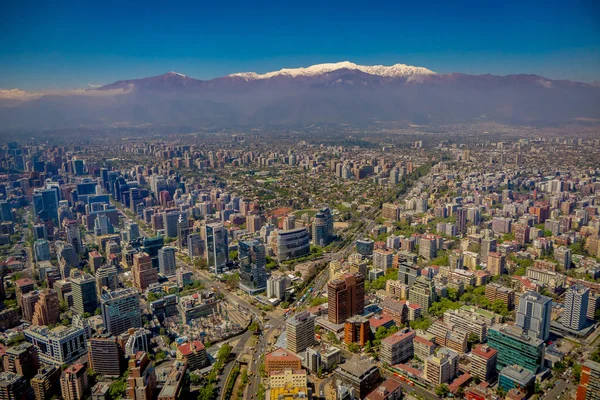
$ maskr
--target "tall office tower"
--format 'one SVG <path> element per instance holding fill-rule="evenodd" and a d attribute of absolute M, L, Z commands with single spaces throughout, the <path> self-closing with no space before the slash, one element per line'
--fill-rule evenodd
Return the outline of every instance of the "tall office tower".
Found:
<path fill-rule="evenodd" d="M 137 239 L 141 236 L 140 234 L 139 225 L 135 222 L 131 220 L 128 220 L 124 222 L 124 230 L 126 238 L 124 238 L 124 242 L 128 243 L 129 242 L 134 241 Z"/>
<path fill-rule="evenodd" d="M 174 276 L 176 271 L 176 257 L 175 259 L 176 247 L 165 246 L 159 250 L 158 254 L 159 264 L 159 270 L 162 275 L 166 277 Z"/>
<path fill-rule="evenodd" d="M 296 219 L 294 215 L 289 215 L 283 218 L 283 230 L 285 231 L 295 229 L 295 225 Z"/>
<path fill-rule="evenodd" d="M 258 239 L 239 241 L 240 280 L 239 285 L 241 289 L 251 294 L 255 294 L 265 290 L 267 277 L 266 270 L 266 257 L 265 246 Z"/>
<path fill-rule="evenodd" d="M 259 232 L 262 226 L 262 217 L 258 215 L 251 215 L 253 214 L 246 216 L 246 230 L 250 233 L 254 233 Z"/>
<path fill-rule="evenodd" d="M 600 400 L 600 364 L 591 360 L 585 360 L 581 369 L 581 374 L 580 383 L 577 390 L 576 400 Z"/>
<path fill-rule="evenodd" d="M 504 255 L 497 252 L 489 252 L 487 260 L 487 272 L 492 276 L 502 275 L 505 271 L 506 260 Z"/>
<path fill-rule="evenodd" d="M 178 232 L 177 236 L 178 238 L 178 245 L 181 250 L 187 245 L 187 239 L 190 231 L 188 218 L 186 214 L 180 214 L 178 220 L 177 224 Z"/>
<path fill-rule="evenodd" d="M 58 206 L 59 200 L 58 195 L 58 191 L 54 189 L 36 189 L 33 195 L 33 207 L 35 216 L 42 222 L 50 221 L 50 220 L 54 222 L 55 226 L 59 226 L 58 215 Z"/>
<path fill-rule="evenodd" d="M 138 290 L 142 292 L 152 284 L 158 282 L 158 271 L 152 267 L 152 260 L 147 253 L 140 253 L 134 254 L 133 259 L 132 275 L 133 277 L 134 285 Z"/>
<path fill-rule="evenodd" d="M 42 239 L 47 240 L 48 238 L 47 229 L 45 225 L 43 224 L 37 224 L 33 226 L 33 229 L 35 241 L 36 240 Z"/>
<path fill-rule="evenodd" d="M 97 307 L 97 302 L 96 283 L 94 278 L 90 274 L 77 272 L 71 279 L 71 288 L 73 299 L 73 306 L 72 308 L 75 313 L 82 315 L 85 313 L 94 314 Z"/>
<path fill-rule="evenodd" d="M 205 225 L 205 251 L 208 268 L 216 274 L 221 273 L 223 269 L 229 261 L 228 236 L 227 229 L 220 223 L 211 223 Z"/>
<path fill-rule="evenodd" d="M 188 256 L 192 259 L 195 257 L 202 257 L 204 250 L 204 243 L 199 233 L 188 234 L 187 240 Z"/>
<path fill-rule="evenodd" d="M 562 317 L 562 322 L 563 326 L 576 331 L 583 329 L 585 327 L 587 320 L 587 313 L 589 298 L 589 289 L 581 285 L 573 285 L 568 290 L 565 297 L 564 306 L 564 311 Z"/>
<path fill-rule="evenodd" d="M 84 399 L 89 389 L 88 377 L 86 367 L 84 364 L 75 364 L 70 366 L 64 370 L 60 379 L 62 396 L 63 400 L 79 400 Z"/>
<path fill-rule="evenodd" d="M 317 246 L 325 246 L 329 244 L 334 238 L 333 224 L 333 216 L 329 207 L 325 207 L 320 210 L 317 213 L 314 217 L 312 224 L 312 237 L 313 243 Z"/>
<path fill-rule="evenodd" d="M 418 304 L 424 312 L 428 312 L 431 305 L 437 298 L 434 284 L 432 280 L 424 276 L 419 276 L 414 283 L 410 289 L 409 294 L 409 302 L 412 304 Z"/>
<path fill-rule="evenodd" d="M 60 325 L 52 329 L 45 326 L 31 326 L 23 331 L 26 340 L 31 343 L 36 347 L 40 361 L 49 364 L 59 365 L 72 363 L 87 353 L 86 334 L 86 328 L 74 326 L 67 327 Z"/>
<path fill-rule="evenodd" d="M 10 203 L 7 201 L 0 201 L 0 220 L 3 221 L 12 221 L 13 219 Z"/>
<path fill-rule="evenodd" d="M 456 210 L 455 214 L 456 218 L 456 223 L 457 231 L 462 234 L 466 233 L 467 227 L 467 209 L 461 207 Z"/>
<path fill-rule="evenodd" d="M 421 271 L 416 265 L 412 265 L 407 263 L 400 263 L 398 267 L 398 280 L 401 283 L 411 287 L 420 275 Z"/>
<path fill-rule="evenodd" d="M 95 278 L 96 284 L 96 291 L 98 296 L 101 296 L 103 287 L 109 290 L 118 290 L 118 271 L 114 265 L 106 265 L 99 268 L 96 272 Z"/>
<path fill-rule="evenodd" d="M 490 252 L 495 252 L 496 250 L 496 240 L 492 238 L 483 238 L 481 242 L 481 250 L 480 252 L 482 261 L 483 260 L 487 260 L 488 257 Z"/>
<path fill-rule="evenodd" d="M 518 326 L 506 325 L 495 325 L 490 328 L 488 332 L 488 346 L 498 351 L 497 358 L 496 371 L 500 371 L 507 366 L 516 365 L 520 366 L 534 373 L 538 372 L 544 364 L 545 350 L 545 343 L 540 339 L 526 335 Z"/>
<path fill-rule="evenodd" d="M 522 295 L 519 302 L 518 310 L 516 316 L 516 325 L 522 329 L 530 336 L 546 341 L 550 333 L 550 328 L 552 304 L 552 299 L 535 292 L 529 291 Z"/>
<path fill-rule="evenodd" d="M 169 211 L 171 212 L 166 212 L 162 214 L 163 218 L 163 224 L 165 231 L 165 235 L 168 237 L 174 238 L 178 236 L 178 226 L 180 217 L 182 221 L 187 221 L 187 213 L 182 211 Z"/>
<path fill-rule="evenodd" d="M 292 352 L 298 353 L 313 345 L 315 341 L 315 327 L 314 323 L 315 317 L 307 311 L 305 311 L 289 318 L 286 322 L 286 349 Z"/>
<path fill-rule="evenodd" d="M 275 240 L 274 247 L 278 261 L 283 261 L 292 259 L 306 255 L 310 252 L 310 236 L 307 228 L 304 227 L 287 231 L 278 231 Z"/>
<path fill-rule="evenodd" d="M 129 288 L 108 292 L 105 290 L 100 298 L 101 309 L 104 327 L 105 331 L 115 336 L 127 331 L 130 328 L 139 328 L 142 326 L 141 313 L 138 296 L 134 289 Z"/>
<path fill-rule="evenodd" d="M 58 322 L 60 315 L 60 306 L 57 293 L 53 290 L 49 289 L 45 289 L 40 293 L 39 298 L 35 305 L 35 309 L 32 320 L 32 325 L 50 325 Z"/>
<path fill-rule="evenodd" d="M 67 242 L 73 246 L 77 254 L 81 253 L 82 249 L 81 233 L 80 232 L 79 225 L 77 221 L 69 221 L 64 224 L 66 233 Z"/>
<path fill-rule="evenodd" d="M 90 338 L 88 355 L 89 363 L 89 367 L 96 373 L 107 376 L 120 376 L 123 368 L 123 354 L 115 336 L 111 336 L 106 334 Z"/>
<path fill-rule="evenodd" d="M 50 248 L 48 241 L 44 239 L 39 239 L 34 242 L 34 250 L 35 258 L 37 262 L 50 260 L 51 257 Z"/>
<path fill-rule="evenodd" d="M 94 222 L 94 234 L 97 236 L 102 236 L 114 233 L 114 228 L 111 222 L 106 213 L 98 213 Z"/>
<path fill-rule="evenodd" d="M 358 272 L 354 274 L 346 274 L 328 283 L 328 320 L 335 324 L 342 324 L 348 318 L 358 314 L 362 314 L 364 310 L 364 276 Z"/>

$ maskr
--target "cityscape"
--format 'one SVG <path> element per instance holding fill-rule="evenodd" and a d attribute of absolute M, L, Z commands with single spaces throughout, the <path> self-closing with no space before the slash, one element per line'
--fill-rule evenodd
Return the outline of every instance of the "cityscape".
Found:
<path fill-rule="evenodd" d="M 62 2 L 2 5 L 0 79 L 0 400 L 443 400 L 600 400 L 600 8 L 593 2 L 502 2 L 355 3 L 185 2 L 174 4 L 135 1 L 115 3 Z"/>

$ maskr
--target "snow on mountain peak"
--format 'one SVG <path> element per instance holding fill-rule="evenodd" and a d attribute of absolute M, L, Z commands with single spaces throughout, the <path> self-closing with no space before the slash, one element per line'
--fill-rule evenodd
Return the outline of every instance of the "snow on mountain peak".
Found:
<path fill-rule="evenodd" d="M 174 71 L 170 71 L 169 73 L 168 71 L 168 75 L 174 75 L 182 77 L 188 77 L 185 75 Z"/>
<path fill-rule="evenodd" d="M 247 80 L 256 80 L 267 79 L 278 76 L 300 77 L 307 76 L 316 76 L 341 69 L 357 70 L 368 74 L 386 77 L 408 77 L 414 75 L 432 75 L 436 73 L 426 68 L 411 66 L 403 64 L 397 64 L 390 66 L 377 65 L 371 66 L 360 65 L 347 61 L 332 63 L 318 64 L 303 68 L 282 69 L 278 71 L 269 72 L 262 74 L 258 74 L 254 72 L 235 73 L 228 76 L 241 77 Z"/>

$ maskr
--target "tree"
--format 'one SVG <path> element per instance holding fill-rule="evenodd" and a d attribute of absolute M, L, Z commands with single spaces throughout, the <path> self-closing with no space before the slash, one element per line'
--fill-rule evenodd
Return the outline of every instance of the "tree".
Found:
<path fill-rule="evenodd" d="M 471 332 L 468 337 L 468 343 L 472 345 L 478 343 L 479 343 L 479 338 L 477 334 Z"/>
<path fill-rule="evenodd" d="M 215 396 L 215 391 L 212 383 L 210 383 L 202 387 L 199 391 L 198 400 L 213 400 Z"/>
<path fill-rule="evenodd" d="M 350 343 L 349 345 L 348 343 L 348 350 L 353 353 L 358 353 L 360 350 L 360 346 L 358 344 L 354 343 Z"/>
<path fill-rule="evenodd" d="M 575 364 L 573 367 L 573 379 L 574 383 L 579 383 L 581 376 L 581 364 Z"/>
<path fill-rule="evenodd" d="M 124 397 L 126 392 L 127 384 L 126 379 L 121 378 L 113 382 L 109 387 L 109 395 L 111 399 L 120 399 Z"/>
<path fill-rule="evenodd" d="M 438 396 L 443 398 L 446 397 L 449 392 L 448 386 L 445 384 L 441 384 L 435 387 L 435 394 Z"/>
<path fill-rule="evenodd" d="M 191 373 L 190 376 L 190 381 L 193 385 L 197 385 L 196 386 L 200 384 L 202 379 L 201 378 L 200 376 L 194 373 Z"/>

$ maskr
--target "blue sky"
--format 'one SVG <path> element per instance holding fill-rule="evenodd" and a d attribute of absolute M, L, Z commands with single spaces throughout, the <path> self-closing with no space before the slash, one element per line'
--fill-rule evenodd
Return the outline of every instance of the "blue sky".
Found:
<path fill-rule="evenodd" d="M 173 70 L 200 79 L 208 79 L 236 72 L 252 71 L 261 72 L 325 62 L 350 61 L 362 64 L 385 64 L 402 63 L 426 67 L 437 72 L 491 73 L 495 74 L 536 73 L 550 78 L 588 81 L 600 80 L 600 2 L 589 0 L 531 2 L 525 1 L 392 1 L 361 2 L 347 1 L 216 2 L 212 1 L 118 1 L 89 2 L 85 1 L 56 1 L 3 2 L 0 8 L 0 89 L 19 88 L 28 90 L 59 89 L 109 83 L 116 80 L 156 75 Z"/>

